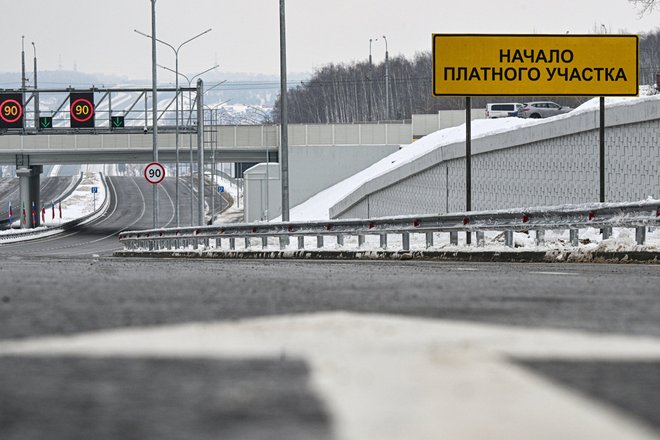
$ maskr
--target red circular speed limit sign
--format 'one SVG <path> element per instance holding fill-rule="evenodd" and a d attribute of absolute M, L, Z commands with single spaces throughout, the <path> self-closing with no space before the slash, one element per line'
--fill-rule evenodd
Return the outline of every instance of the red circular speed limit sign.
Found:
<path fill-rule="evenodd" d="M 164 179 L 165 175 L 165 169 L 160 163 L 156 162 L 152 162 L 145 167 L 144 174 L 145 178 L 149 183 L 156 184 L 160 183 Z"/>
<path fill-rule="evenodd" d="M 7 123 L 11 123 L 15 122 L 19 120 L 23 114 L 23 109 L 21 103 L 14 99 L 7 99 L 0 104 L 0 118 Z"/>
<path fill-rule="evenodd" d="M 85 122 L 91 119 L 94 114 L 94 106 L 89 100 L 84 98 L 76 99 L 71 105 L 70 110 L 71 117 L 75 120 L 79 122 Z"/>

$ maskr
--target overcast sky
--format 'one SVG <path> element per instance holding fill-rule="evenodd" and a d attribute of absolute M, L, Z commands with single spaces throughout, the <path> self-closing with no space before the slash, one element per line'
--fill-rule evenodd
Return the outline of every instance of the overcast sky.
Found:
<path fill-rule="evenodd" d="M 660 24 L 659 10 L 640 19 L 636 9 L 626 0 L 310 0 L 287 0 L 287 47 L 289 72 L 308 72 L 329 62 L 346 62 L 369 58 L 369 38 L 379 38 L 371 47 L 376 63 L 384 58 L 385 47 L 381 36 L 386 35 L 391 56 L 402 55 L 410 56 L 419 51 L 431 50 L 431 33 L 587 33 L 601 24 L 613 32 L 621 30 L 638 33 L 656 29 Z M 73 69 L 74 63 L 81 72 L 122 75 L 132 79 L 150 79 L 150 40 L 132 32 L 136 29 L 151 33 L 151 0 L 27 0 L 13 1 L 3 0 L 0 33 L 4 55 L 0 58 L 0 71 L 20 71 L 21 35 L 25 35 L 28 72 L 32 70 L 32 40 L 36 44 L 40 70 Z M 184 46 L 180 53 L 180 70 L 187 74 L 195 74 L 218 62 L 221 71 L 279 74 L 279 0 L 157 0 L 157 36 L 175 46 L 208 28 L 213 28 L 212 32 Z M 172 50 L 159 45 L 159 63 L 174 67 Z M 172 82 L 174 76 L 160 70 L 159 79 Z"/>

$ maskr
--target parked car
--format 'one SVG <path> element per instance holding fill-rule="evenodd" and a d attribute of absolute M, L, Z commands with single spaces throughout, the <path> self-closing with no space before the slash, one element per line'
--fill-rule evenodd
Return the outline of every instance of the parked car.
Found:
<path fill-rule="evenodd" d="M 521 103 L 488 103 L 486 109 L 486 118 L 498 118 L 514 116 L 518 116 L 518 110 L 524 105 Z"/>
<path fill-rule="evenodd" d="M 553 102 L 547 101 L 535 102 L 525 103 L 518 111 L 517 116 L 524 118 L 544 118 L 566 113 L 573 110 L 571 107 L 563 106 Z"/>

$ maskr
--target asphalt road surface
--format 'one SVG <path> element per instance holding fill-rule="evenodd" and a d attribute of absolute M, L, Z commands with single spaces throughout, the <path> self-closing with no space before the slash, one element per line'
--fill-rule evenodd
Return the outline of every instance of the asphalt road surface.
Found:
<path fill-rule="evenodd" d="M 111 257 L 119 230 L 151 227 L 151 188 L 140 179 L 114 177 L 110 178 L 112 199 L 106 216 L 65 236 L 0 247 L 0 438 L 5 439 L 448 439 L 627 439 L 660 438 L 660 267 L 643 265 L 497 264 L 423 262 L 237 261 L 120 259 Z M 161 219 L 171 224 L 173 216 L 173 185 L 160 190 Z"/>

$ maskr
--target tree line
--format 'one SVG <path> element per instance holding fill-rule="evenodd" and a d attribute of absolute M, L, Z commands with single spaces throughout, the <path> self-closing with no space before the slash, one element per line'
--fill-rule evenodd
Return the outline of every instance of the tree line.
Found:
<path fill-rule="evenodd" d="M 432 54 L 428 51 L 415 54 L 411 59 L 401 56 L 390 58 L 387 79 L 385 62 L 371 64 L 367 61 L 356 61 L 351 63 L 329 64 L 317 69 L 310 79 L 287 91 L 288 118 L 291 123 L 355 123 L 360 122 L 410 119 L 413 114 L 431 114 L 443 110 L 464 108 L 465 101 L 464 97 L 433 97 L 432 92 Z M 642 84 L 654 84 L 656 73 L 660 73 L 660 29 L 640 36 L 640 80 Z M 537 100 L 552 100 L 564 105 L 575 107 L 588 99 L 583 97 L 472 97 L 472 108 L 485 108 L 487 102 L 527 102 Z M 273 112 L 274 122 L 280 122 L 280 98 L 278 95 Z M 385 109 L 389 101 L 389 112 Z"/>

